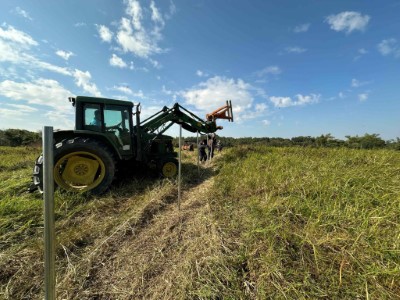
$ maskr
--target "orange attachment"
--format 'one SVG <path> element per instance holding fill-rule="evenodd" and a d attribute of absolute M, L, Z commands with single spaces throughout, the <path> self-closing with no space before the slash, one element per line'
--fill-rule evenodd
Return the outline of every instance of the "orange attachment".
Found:
<path fill-rule="evenodd" d="M 226 119 L 233 122 L 233 118 L 232 105 L 230 100 L 228 100 L 227 102 L 226 100 L 226 105 L 221 107 L 214 111 L 206 115 L 206 119 L 209 121 L 214 121 L 217 119 Z"/>

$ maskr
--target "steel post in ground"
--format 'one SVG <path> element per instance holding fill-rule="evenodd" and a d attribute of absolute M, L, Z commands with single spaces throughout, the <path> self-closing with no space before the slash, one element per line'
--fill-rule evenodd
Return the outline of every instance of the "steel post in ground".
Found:
<path fill-rule="evenodd" d="M 44 208 L 44 255 L 45 281 L 45 300 L 54 300 L 56 295 L 55 290 L 55 239 L 54 204 L 54 185 L 53 166 L 54 162 L 53 143 L 53 127 L 45 126 L 43 128 L 43 186 Z"/>
<path fill-rule="evenodd" d="M 211 142 L 210 153 L 210 161 L 212 161 L 214 153 L 214 141 L 212 138 Z"/>
<path fill-rule="evenodd" d="M 178 210 L 180 210 L 181 204 L 181 164 L 182 158 L 181 160 L 182 153 L 182 149 L 181 151 L 182 145 L 181 146 L 182 134 L 182 125 L 180 125 L 179 136 L 179 156 L 178 173 Z"/>
<path fill-rule="evenodd" d="M 199 146 L 199 133 L 197 130 L 197 153 L 198 151 L 197 156 L 197 161 L 198 175 L 200 178 L 200 158 L 199 156 L 200 154 L 199 149 L 200 151 Z"/>
<path fill-rule="evenodd" d="M 208 164 L 209 163 L 210 155 L 210 149 L 208 148 L 209 142 L 209 138 L 208 133 L 206 137 L 207 141 L 207 158 L 206 163 Z"/>

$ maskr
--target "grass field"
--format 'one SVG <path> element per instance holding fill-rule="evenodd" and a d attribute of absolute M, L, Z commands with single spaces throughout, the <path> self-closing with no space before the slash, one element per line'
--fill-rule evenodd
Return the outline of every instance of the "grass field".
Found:
<path fill-rule="evenodd" d="M 236 284 L 245 282 L 248 293 L 261 300 L 267 297 L 296 299 L 307 298 L 352 299 L 394 299 L 400 297 L 400 158 L 399 152 L 381 151 L 363 151 L 344 149 L 326 149 L 245 147 L 228 152 L 219 163 L 223 166 L 216 179 L 217 195 L 213 202 L 220 226 L 230 242 L 233 253 L 230 258 L 239 269 L 241 275 Z M 233 268 L 232 273 L 239 272 Z"/>
<path fill-rule="evenodd" d="M 198 176 L 195 153 L 184 152 L 182 209 L 178 212 L 176 202 L 177 187 L 175 182 L 143 176 L 117 181 L 111 190 L 100 198 L 56 192 L 57 278 L 57 293 L 60 299 L 161 299 L 198 299 L 396 299 L 400 298 L 400 152 L 385 150 L 316 149 L 308 148 L 274 148 L 246 146 L 227 150 L 210 164 L 203 165 Z M 24 193 L 30 181 L 31 167 L 40 150 L 33 148 L 14 148 L 0 147 L 0 299 L 39 299 L 43 297 L 43 204 L 40 195 Z"/>

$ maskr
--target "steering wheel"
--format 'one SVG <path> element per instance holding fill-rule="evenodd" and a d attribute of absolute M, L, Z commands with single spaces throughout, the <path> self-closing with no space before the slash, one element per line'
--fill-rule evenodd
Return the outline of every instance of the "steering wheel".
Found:
<path fill-rule="evenodd" d="M 118 130 L 120 133 L 122 130 L 122 128 L 120 127 L 122 124 L 122 122 L 121 122 L 117 124 L 109 127 L 106 127 L 106 131 L 111 131 Z"/>

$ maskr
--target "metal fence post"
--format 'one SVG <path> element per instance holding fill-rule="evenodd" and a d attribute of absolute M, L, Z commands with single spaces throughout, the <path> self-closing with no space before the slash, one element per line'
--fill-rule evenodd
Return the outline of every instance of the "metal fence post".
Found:
<path fill-rule="evenodd" d="M 45 126 L 43 128 L 43 175 L 44 219 L 44 257 L 45 279 L 45 300 L 54 300 L 56 295 L 55 290 L 55 237 L 54 214 L 54 189 L 53 166 L 54 162 L 53 143 L 53 127 Z"/>
<path fill-rule="evenodd" d="M 181 143 L 182 137 L 182 125 L 180 125 L 179 138 L 179 157 L 178 174 L 178 210 L 180 210 L 181 202 L 181 164 L 182 162 L 181 163 L 182 150 L 181 152 L 182 147 Z"/>
<path fill-rule="evenodd" d="M 200 155 L 199 148 L 199 131 L 197 131 L 197 147 L 196 145 L 197 153 L 197 163 L 198 175 L 200 178 L 200 160 L 199 153 Z"/>

